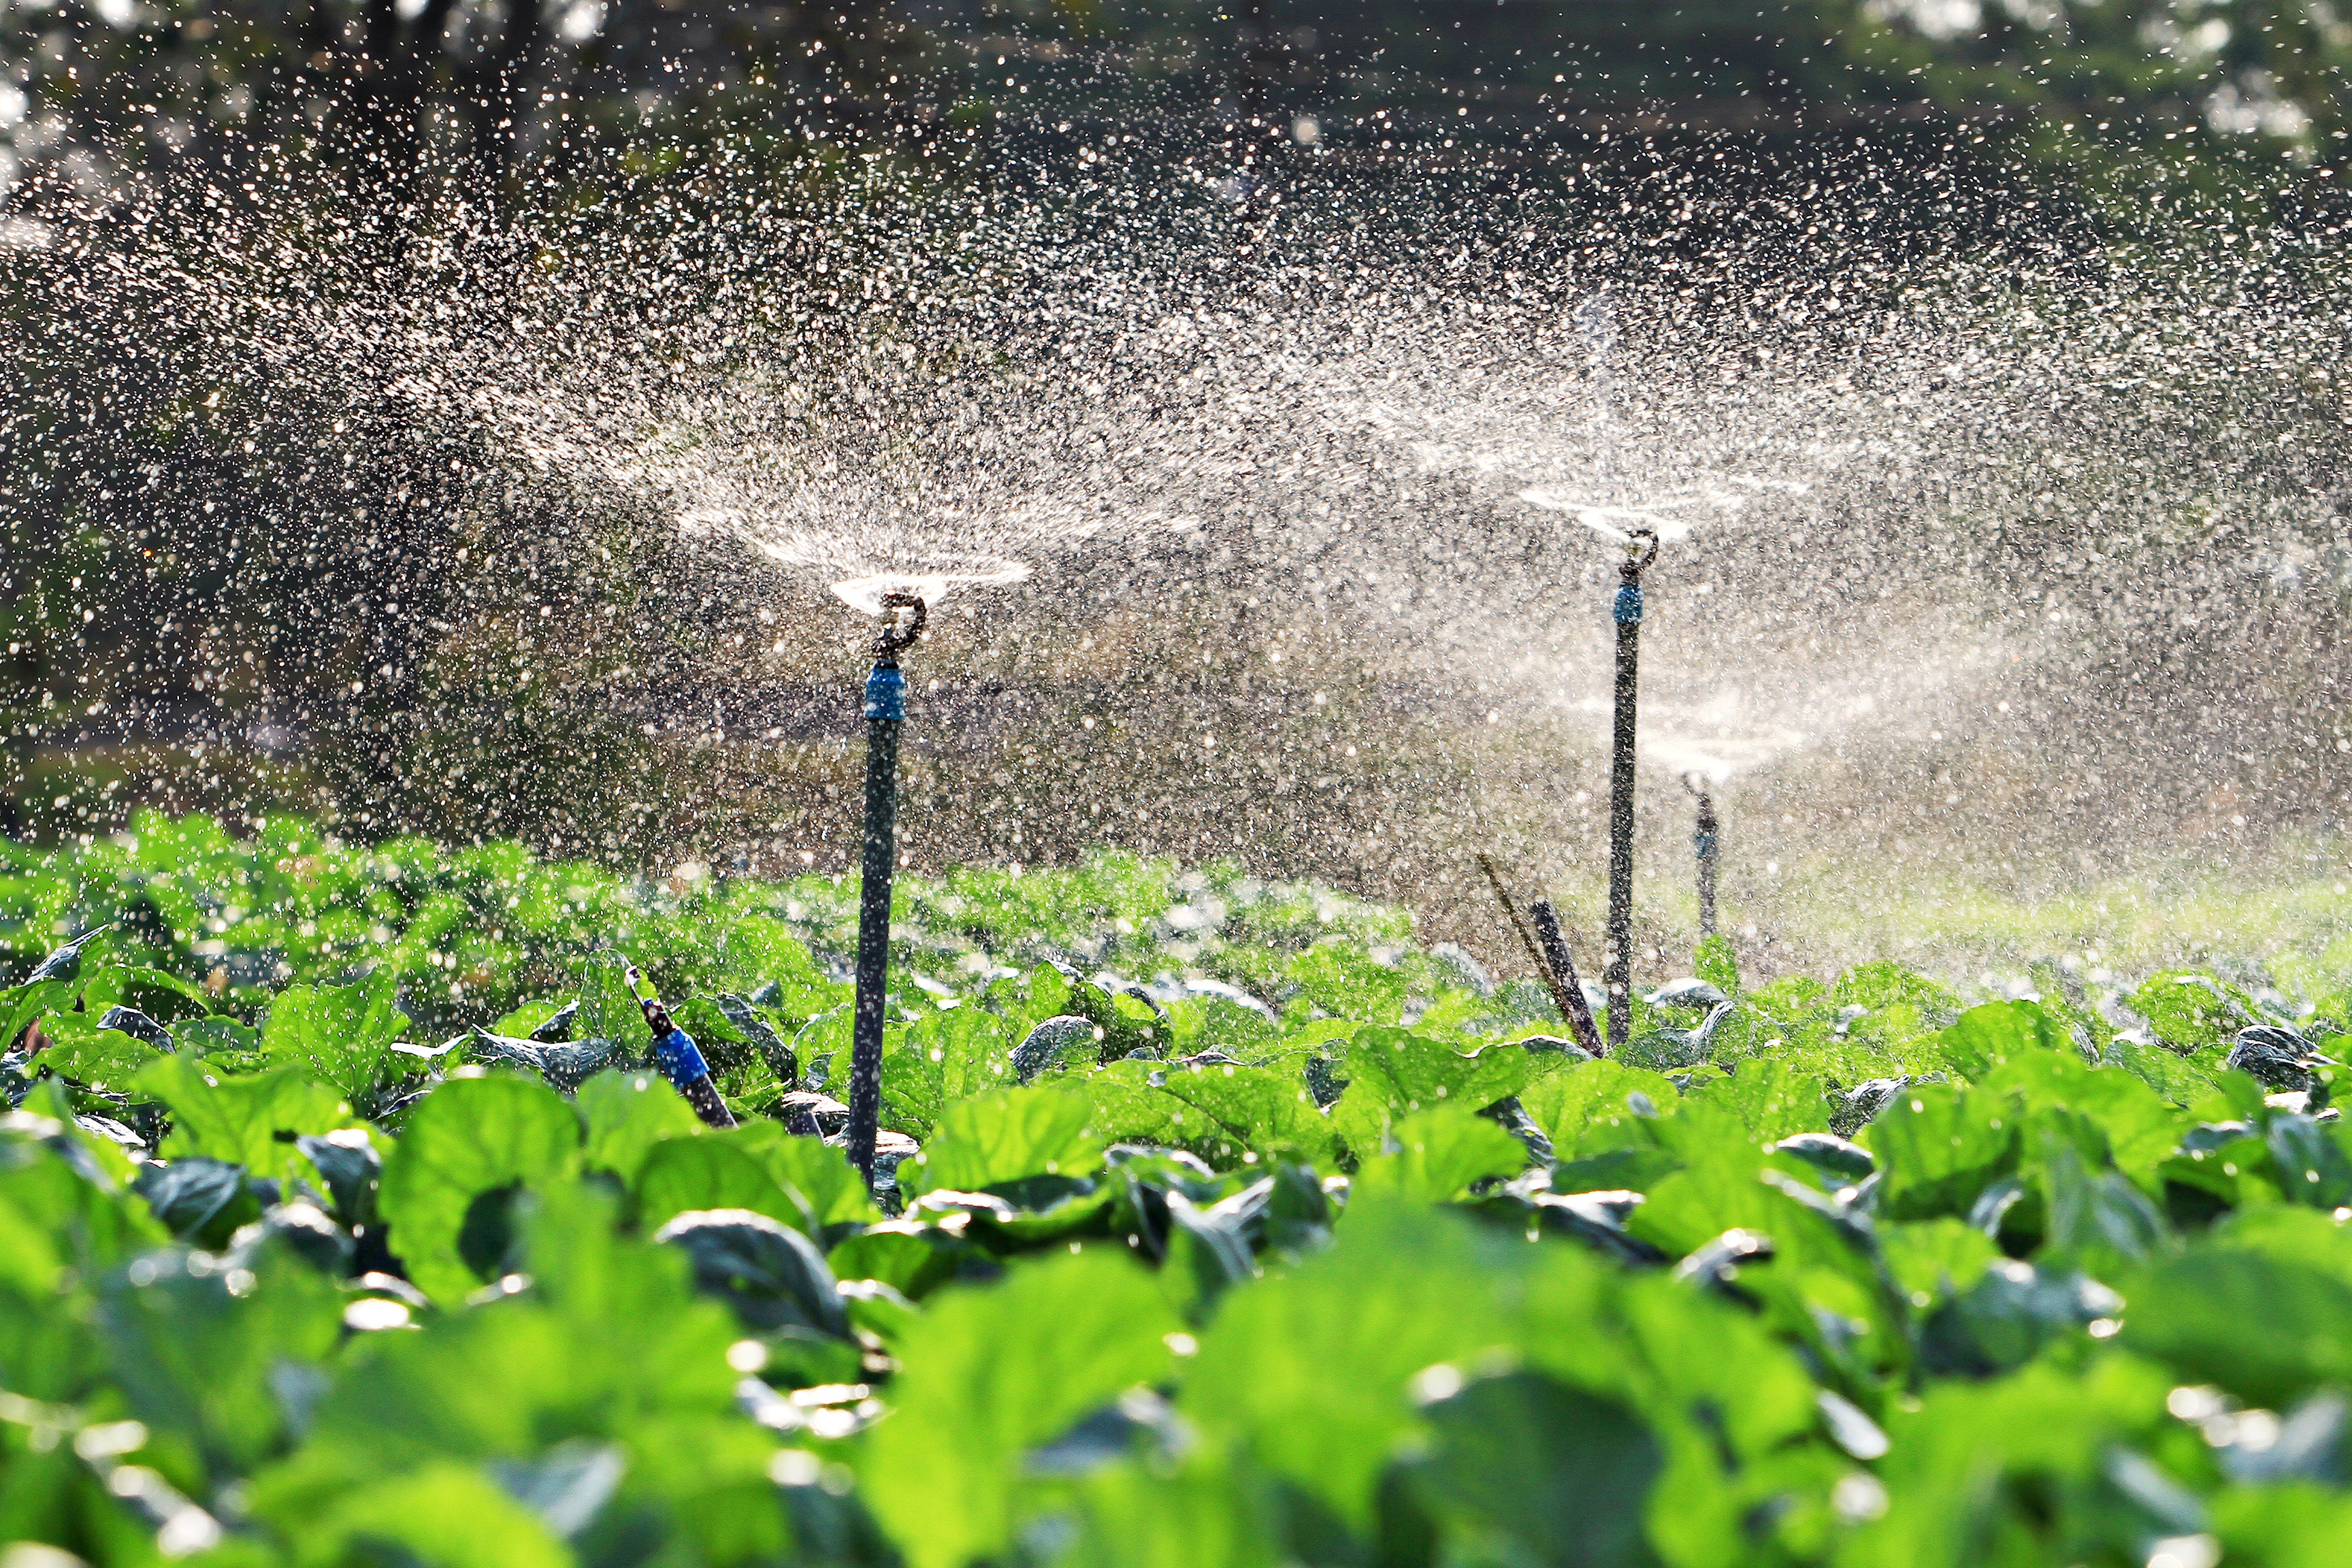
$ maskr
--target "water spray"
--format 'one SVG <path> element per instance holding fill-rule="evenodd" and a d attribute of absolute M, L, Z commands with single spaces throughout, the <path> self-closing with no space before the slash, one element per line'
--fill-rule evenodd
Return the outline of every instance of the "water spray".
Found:
<path fill-rule="evenodd" d="M 1609 1001 L 1608 1044 L 1612 1052 L 1624 1047 L 1630 1031 L 1632 973 L 1633 860 L 1640 626 L 1643 611 L 1641 574 L 1658 553 L 1658 535 L 1644 527 L 1625 535 L 1630 553 L 1620 568 L 1621 580 L 1612 604 L 1616 633 L 1611 801 L 1611 842 L 1608 918 L 1609 953 L 1603 977 Z"/>
<path fill-rule="evenodd" d="M 640 973 L 633 963 L 626 970 L 626 983 L 638 1002 L 652 1036 L 652 1057 L 655 1067 L 679 1092 L 705 1123 L 718 1129 L 731 1129 L 739 1125 L 719 1093 L 702 1055 L 693 1038 L 677 1026 L 657 995 L 643 994 Z"/>
<path fill-rule="evenodd" d="M 1692 782 L 1696 775 L 1685 774 L 1684 786 L 1696 798 L 1697 805 L 1693 844 L 1696 862 L 1700 934 L 1703 940 L 1717 935 L 1717 879 L 1719 821 L 1709 793 Z"/>
<path fill-rule="evenodd" d="M 887 591 L 878 599 L 883 620 L 874 646 L 875 664 L 866 685 L 863 712 L 868 733 L 850 1100 L 846 1137 L 849 1160 L 872 1184 L 878 1121 L 892 885 L 896 861 L 897 769 L 899 730 L 905 717 L 906 681 L 898 666 L 898 656 L 919 638 L 927 619 L 927 603 L 919 594 Z"/>

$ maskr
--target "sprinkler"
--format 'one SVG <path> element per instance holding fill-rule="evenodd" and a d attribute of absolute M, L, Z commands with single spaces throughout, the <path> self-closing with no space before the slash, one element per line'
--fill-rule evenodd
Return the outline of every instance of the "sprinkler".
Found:
<path fill-rule="evenodd" d="M 1649 529 L 1636 529 L 1625 536 L 1631 552 L 1620 569 L 1621 581 L 1612 602 L 1616 632 L 1613 724 L 1610 806 L 1611 836 L 1608 917 L 1609 951 L 1603 978 L 1609 1001 L 1608 1044 L 1613 1053 L 1622 1048 L 1630 1032 L 1633 818 L 1637 725 L 1639 630 L 1643 610 L 1641 574 L 1656 557 L 1659 538 Z"/>
<path fill-rule="evenodd" d="M 626 970 L 626 984 L 637 999 L 652 1037 L 653 1064 L 679 1092 L 706 1124 L 721 1129 L 731 1129 L 739 1125 L 719 1093 L 694 1039 L 677 1026 L 658 996 L 642 994 L 640 973 L 633 963 Z"/>
<path fill-rule="evenodd" d="M 1719 820 L 1708 792 L 1693 783 L 1695 775 L 1685 774 L 1683 783 L 1697 802 L 1693 844 L 1696 862 L 1700 932 L 1702 939 L 1717 935 L 1717 877 Z"/>
<path fill-rule="evenodd" d="M 861 875 L 859 937 L 856 971 L 851 1090 L 846 1137 L 849 1159 L 871 1186 L 878 1122 L 891 893 L 896 858 L 897 765 L 899 728 L 905 718 L 905 679 L 898 667 L 898 656 L 919 637 L 928 616 L 925 600 L 913 593 L 891 592 L 881 595 L 882 624 L 874 646 L 875 664 L 866 685 L 863 712 L 868 734 Z"/>

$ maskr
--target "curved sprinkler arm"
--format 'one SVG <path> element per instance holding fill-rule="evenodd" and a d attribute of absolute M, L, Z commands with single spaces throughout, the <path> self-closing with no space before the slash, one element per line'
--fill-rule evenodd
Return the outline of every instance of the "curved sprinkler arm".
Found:
<path fill-rule="evenodd" d="M 627 984 L 637 999 L 652 1037 L 652 1055 L 655 1067 L 672 1083 L 706 1124 L 723 1130 L 739 1125 L 719 1093 L 695 1040 L 677 1026 L 659 997 L 638 994 L 642 976 L 632 963 L 627 971 Z"/>
<path fill-rule="evenodd" d="M 1612 607 L 1616 634 L 1611 791 L 1611 843 L 1608 915 L 1608 952 L 1603 979 L 1609 1000 L 1607 1042 L 1612 1055 L 1622 1049 L 1630 1031 L 1633 821 L 1637 721 L 1639 633 L 1643 609 L 1641 573 L 1656 559 L 1659 541 L 1653 530 L 1638 529 L 1627 537 L 1632 552 L 1622 564 Z"/>
<path fill-rule="evenodd" d="M 898 656 L 919 638 L 927 619 L 927 605 L 918 595 L 888 592 L 880 599 L 884 620 L 874 647 L 875 664 L 866 682 L 863 711 L 868 732 L 861 873 L 859 931 L 853 1018 L 852 1073 L 846 1142 L 849 1159 L 871 1187 L 878 1126 L 884 1016 L 887 989 L 891 889 L 896 861 L 897 765 L 899 731 L 905 717 L 906 680 L 897 666 Z M 902 626 L 896 612 L 909 612 Z"/>
<path fill-rule="evenodd" d="M 1697 805 L 1693 843 L 1696 864 L 1700 931 L 1703 940 L 1717 933 L 1717 883 L 1719 840 L 1719 819 L 1709 793 L 1692 783 L 1694 774 L 1684 775 L 1685 788 L 1696 798 Z"/>

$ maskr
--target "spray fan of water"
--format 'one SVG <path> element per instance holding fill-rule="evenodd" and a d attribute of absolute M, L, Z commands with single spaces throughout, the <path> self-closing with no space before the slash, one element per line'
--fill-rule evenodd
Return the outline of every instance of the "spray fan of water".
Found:
<path fill-rule="evenodd" d="M 1468 847 L 1504 839 L 1540 879 L 1591 879 L 1597 856 L 1591 800 L 1612 536 L 1643 526 L 1667 541 L 1652 584 L 1649 761 L 1728 780 L 1733 886 L 1769 904 L 1764 862 L 2064 868 L 2085 811 L 2113 821 L 2100 868 L 2199 845 L 2223 796 L 2249 836 L 2323 826 L 2341 810 L 2346 700 L 2332 670 L 2348 565 L 2332 424 L 2343 301 L 2291 238 L 2149 262 L 2072 250 L 1888 263 L 1859 226 L 1767 268 L 1738 257 L 1591 258 L 1538 213 L 1500 229 L 1457 194 L 1426 193 L 1422 232 L 1381 226 L 1371 201 L 1331 192 L 1276 219 L 1221 216 L 1198 190 L 1097 158 L 1065 188 L 983 197 L 891 174 L 795 205 L 739 183 L 686 223 L 646 203 L 594 233 L 570 216 L 491 244 L 459 223 L 416 237 L 399 289 L 331 288 L 334 258 L 260 225 L 190 244 L 106 236 L 37 285 L 153 404 L 226 386 L 224 411 L 195 416 L 332 540 L 440 563 L 465 539 L 464 592 L 520 608 L 520 630 L 451 599 L 391 670 L 432 669 L 440 687 L 399 693 L 425 731 L 462 729 L 447 691 L 523 666 L 561 710 L 702 746 L 636 819 L 708 853 L 824 852 L 832 838 L 823 692 L 837 635 L 803 582 L 870 612 L 894 589 L 985 608 L 924 657 L 940 690 L 908 830 L 918 857 L 1061 855 L 1106 839 L 1322 873 L 1445 910 Z M 194 495 L 108 486 L 107 527 L 135 533 Z M 75 454 L 94 489 L 130 462 L 120 416 Z M 1644 832 L 1655 864 L 1679 835 L 1676 797 L 1654 793 Z M 624 569 L 675 584 L 666 598 L 629 597 Z M 355 462 L 404 501 L 343 489 Z M 383 795 L 439 763 L 400 761 Z"/>

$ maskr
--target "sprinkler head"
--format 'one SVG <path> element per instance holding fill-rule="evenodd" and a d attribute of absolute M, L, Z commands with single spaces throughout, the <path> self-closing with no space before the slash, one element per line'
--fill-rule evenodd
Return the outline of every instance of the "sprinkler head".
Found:
<path fill-rule="evenodd" d="M 888 592 L 880 597 L 882 618 L 873 651 L 878 664 L 894 667 L 898 654 L 919 639 L 927 623 L 928 606 L 920 595 L 904 592 Z"/>

